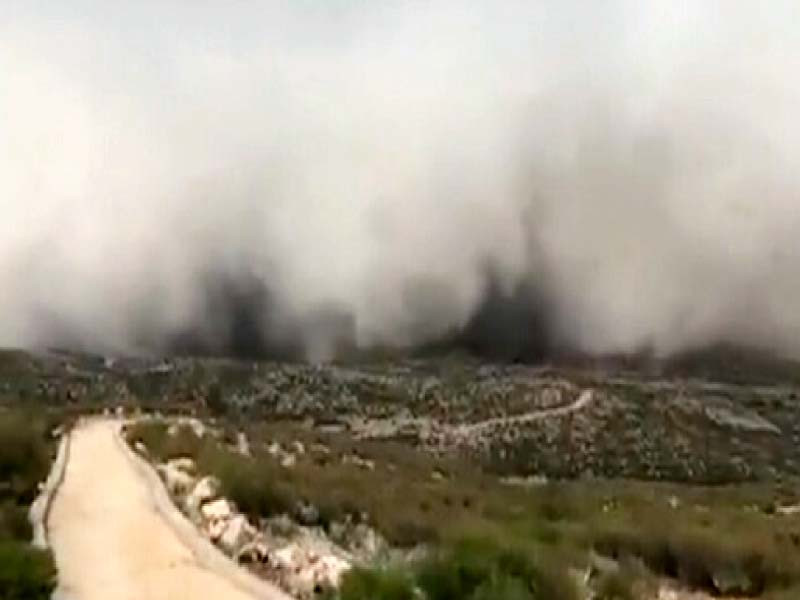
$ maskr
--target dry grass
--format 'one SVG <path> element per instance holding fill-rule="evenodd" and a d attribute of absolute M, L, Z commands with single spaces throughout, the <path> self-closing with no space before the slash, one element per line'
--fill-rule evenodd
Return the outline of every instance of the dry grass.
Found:
<path fill-rule="evenodd" d="M 551 483 L 525 488 L 509 486 L 460 462 L 440 461 L 399 443 L 356 442 L 343 434 L 322 434 L 296 423 L 283 422 L 248 427 L 254 457 L 239 456 L 225 444 L 207 439 L 202 443 L 187 431 L 166 437 L 164 425 L 140 426 L 135 430 L 157 457 L 194 456 L 201 471 L 218 475 L 233 500 L 246 512 L 262 516 L 291 510 L 300 500 L 318 506 L 321 526 L 342 518 L 365 519 L 396 546 L 411 546 L 424 542 L 444 549 L 456 545 L 467 535 L 499 548 L 514 548 L 528 557 L 548 556 L 560 566 L 586 567 L 590 550 L 625 563 L 630 559 L 642 561 L 653 575 L 675 577 L 689 586 L 710 592 L 775 597 L 800 582 L 800 518 L 775 515 L 763 509 L 774 502 L 776 494 L 786 495 L 790 485 L 777 490 L 765 485 L 710 488 L 604 480 Z M 306 452 L 296 454 L 296 464 L 288 469 L 266 451 L 267 444 L 277 442 L 287 450 L 300 441 Z M 605 582 L 609 593 L 625 599 L 620 581 Z M 353 464 L 353 455 L 368 463 Z M 518 585 L 506 582 L 510 591 Z"/>

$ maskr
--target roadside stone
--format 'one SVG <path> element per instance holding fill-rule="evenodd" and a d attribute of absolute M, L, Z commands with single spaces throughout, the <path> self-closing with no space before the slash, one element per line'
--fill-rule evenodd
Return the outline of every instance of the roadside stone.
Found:
<path fill-rule="evenodd" d="M 246 543 L 239 549 L 236 558 L 239 563 L 246 564 L 264 563 L 268 560 L 269 552 L 269 548 L 263 539 L 257 538 Z"/>
<path fill-rule="evenodd" d="M 167 461 L 167 465 L 185 473 L 192 474 L 196 472 L 196 466 L 194 460 L 188 457 L 180 457 Z"/>
<path fill-rule="evenodd" d="M 219 481 L 215 477 L 207 476 L 200 479 L 189 494 L 185 498 L 184 504 L 190 516 L 195 519 L 200 516 L 200 509 L 202 505 L 218 496 L 220 485 Z"/>
<path fill-rule="evenodd" d="M 343 574 L 351 568 L 351 563 L 333 554 L 319 554 L 315 550 L 293 543 L 271 553 L 269 562 L 276 568 L 278 575 L 286 589 L 294 596 L 306 598 L 320 590 L 334 589 L 339 586 Z"/>
<path fill-rule="evenodd" d="M 224 529 L 219 537 L 219 545 L 227 552 L 233 554 L 238 554 L 240 550 L 245 544 L 253 539 L 257 533 L 254 527 L 249 523 L 244 515 L 238 514 L 227 520 Z"/>
<path fill-rule="evenodd" d="M 207 503 L 206 503 L 201 506 L 201 513 L 204 518 L 209 521 L 229 519 L 233 516 L 233 510 L 232 506 L 228 500 L 224 498 L 220 498 Z"/>
<path fill-rule="evenodd" d="M 195 478 L 184 471 L 180 469 L 172 462 L 156 466 L 157 470 L 164 480 L 169 493 L 174 496 L 182 496 L 186 494 L 191 490 L 195 483 Z"/>

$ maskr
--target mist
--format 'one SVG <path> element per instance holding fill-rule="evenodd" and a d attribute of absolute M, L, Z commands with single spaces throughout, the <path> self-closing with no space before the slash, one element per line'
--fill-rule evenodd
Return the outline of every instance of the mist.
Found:
<path fill-rule="evenodd" d="M 627 352 L 647 348 L 663 355 L 718 342 L 756 345 L 800 357 L 800 118 L 800 9 L 795 2 L 687 1 L 393 2 L 185 2 L 173 0 L 119 4 L 70 0 L 51 6 L 5 0 L 0 21 L 0 346 L 62 345 L 112 352 L 211 352 L 329 359 L 343 345 L 412 347 L 452 335 L 480 353 L 516 347 L 540 356 L 554 343 L 590 353 Z"/>

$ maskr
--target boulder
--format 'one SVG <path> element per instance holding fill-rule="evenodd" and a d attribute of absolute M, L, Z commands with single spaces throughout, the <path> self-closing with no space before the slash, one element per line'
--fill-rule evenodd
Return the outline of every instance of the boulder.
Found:
<path fill-rule="evenodd" d="M 215 520 L 206 521 L 202 526 L 203 530 L 208 538 L 214 542 L 218 542 L 227 527 L 227 519 L 213 519 Z"/>
<path fill-rule="evenodd" d="M 236 555 L 237 562 L 245 564 L 265 563 L 268 559 L 269 553 L 269 549 L 264 540 L 259 537 L 248 542 L 241 546 Z"/>
<path fill-rule="evenodd" d="M 188 457 L 179 457 L 167 461 L 167 465 L 171 466 L 178 470 L 191 474 L 195 473 L 196 469 L 196 465 L 192 459 Z"/>
<path fill-rule="evenodd" d="M 270 556 L 270 561 L 278 573 L 281 580 L 291 593 L 296 596 L 307 596 L 320 589 L 334 589 L 339 586 L 343 574 L 352 567 L 349 562 L 331 553 L 320 554 L 312 549 L 303 547 L 298 544 L 294 543 L 274 551 Z"/>
<path fill-rule="evenodd" d="M 175 496 L 182 496 L 188 493 L 195 485 L 195 480 L 193 476 L 178 468 L 171 462 L 157 466 L 158 471 L 162 476 L 169 493 Z"/>
<path fill-rule="evenodd" d="M 224 498 L 220 498 L 203 504 L 200 508 L 201 513 L 204 519 L 208 521 L 226 520 L 231 518 L 234 513 L 233 508 L 228 500 Z"/>
<path fill-rule="evenodd" d="M 257 533 L 256 529 L 248 522 L 245 516 L 237 514 L 226 521 L 226 524 L 218 540 L 219 545 L 227 552 L 237 556 L 241 548 L 254 539 Z"/>
<path fill-rule="evenodd" d="M 206 503 L 218 497 L 220 485 L 219 481 L 213 477 L 207 476 L 200 479 L 189 494 L 185 497 L 185 506 L 191 518 L 196 518 L 200 516 L 200 508 Z"/>

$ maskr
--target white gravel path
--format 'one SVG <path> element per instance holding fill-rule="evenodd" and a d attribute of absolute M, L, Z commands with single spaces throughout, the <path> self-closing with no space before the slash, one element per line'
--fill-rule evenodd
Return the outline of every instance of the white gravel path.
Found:
<path fill-rule="evenodd" d="M 119 442 L 116 423 L 112 421 L 95 420 L 85 422 L 73 431 L 69 459 L 64 480 L 55 497 L 48 520 L 49 536 L 59 574 L 59 586 L 55 597 L 64 600 L 252 600 L 257 597 L 266 600 L 286 600 L 286 596 L 267 584 L 262 584 L 260 593 L 245 590 L 246 586 L 237 585 L 229 572 L 239 568 L 231 564 L 229 569 L 209 569 L 208 564 L 218 564 L 197 556 L 197 544 L 187 544 L 165 518 L 156 489 L 137 469 Z"/>

